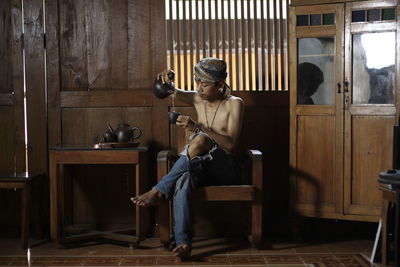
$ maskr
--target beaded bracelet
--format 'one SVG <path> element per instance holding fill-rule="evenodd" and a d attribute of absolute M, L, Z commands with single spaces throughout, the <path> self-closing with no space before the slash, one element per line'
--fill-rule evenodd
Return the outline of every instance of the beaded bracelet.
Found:
<path fill-rule="evenodd" d="M 197 132 L 201 131 L 201 127 L 198 123 L 194 122 L 193 132 L 195 133 L 199 133 Z"/>

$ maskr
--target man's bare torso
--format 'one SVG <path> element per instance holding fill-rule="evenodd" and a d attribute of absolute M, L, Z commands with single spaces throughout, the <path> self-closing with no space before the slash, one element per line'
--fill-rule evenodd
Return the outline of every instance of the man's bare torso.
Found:
<path fill-rule="evenodd" d="M 209 107 L 207 101 L 199 98 L 194 102 L 194 106 L 196 110 L 198 117 L 198 123 L 207 129 L 211 128 L 213 132 L 223 135 L 229 135 L 228 130 L 229 118 L 236 107 L 234 102 L 241 101 L 239 97 L 231 96 L 226 99 L 221 100 L 221 102 L 218 107 L 218 104 L 214 105 L 214 107 Z M 207 103 L 207 108 L 205 107 Z"/>

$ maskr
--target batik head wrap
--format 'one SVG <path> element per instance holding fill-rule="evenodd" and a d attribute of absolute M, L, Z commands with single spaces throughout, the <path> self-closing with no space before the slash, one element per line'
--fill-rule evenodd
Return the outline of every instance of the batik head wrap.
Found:
<path fill-rule="evenodd" d="M 211 57 L 203 59 L 195 65 L 194 70 L 195 79 L 202 80 L 200 81 L 213 83 L 216 82 L 220 82 L 224 84 L 224 88 L 222 92 L 223 98 L 227 98 L 230 94 L 230 87 L 224 82 L 227 76 L 226 67 L 226 62 L 223 60 Z"/>

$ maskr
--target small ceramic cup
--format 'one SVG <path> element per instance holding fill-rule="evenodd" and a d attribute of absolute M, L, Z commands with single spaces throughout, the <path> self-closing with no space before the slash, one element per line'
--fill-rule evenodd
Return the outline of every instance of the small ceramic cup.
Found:
<path fill-rule="evenodd" d="M 170 112 L 168 112 L 168 119 L 170 124 L 176 124 L 177 119 L 180 114 L 181 116 L 181 113 L 172 111 Z"/>

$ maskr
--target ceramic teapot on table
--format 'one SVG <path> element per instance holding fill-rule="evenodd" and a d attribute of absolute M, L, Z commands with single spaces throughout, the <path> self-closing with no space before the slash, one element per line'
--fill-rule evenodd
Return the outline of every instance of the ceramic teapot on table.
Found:
<path fill-rule="evenodd" d="M 115 129 L 114 133 L 117 137 L 117 141 L 120 143 L 124 143 L 133 141 L 141 136 L 141 130 L 137 127 L 131 127 L 129 124 L 125 123 L 120 123 L 117 129 Z"/>
<path fill-rule="evenodd" d="M 117 142 L 117 136 L 114 132 L 113 127 L 112 129 L 111 125 L 107 125 L 107 129 L 108 129 L 103 135 L 104 142 Z"/>

